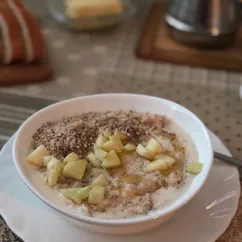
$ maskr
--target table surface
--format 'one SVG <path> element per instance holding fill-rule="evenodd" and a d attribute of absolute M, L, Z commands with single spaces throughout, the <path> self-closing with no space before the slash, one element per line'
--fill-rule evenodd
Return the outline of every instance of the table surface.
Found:
<path fill-rule="evenodd" d="M 157 96 L 169 99 L 185 106 L 201 118 L 210 130 L 220 137 L 235 157 L 242 158 L 242 74 L 237 73 L 174 65 L 166 63 L 158 63 L 136 59 L 134 52 L 145 15 L 148 7 L 144 5 L 136 16 L 113 30 L 88 33 L 74 33 L 56 26 L 47 15 L 46 11 L 42 11 L 40 20 L 48 48 L 49 55 L 55 74 L 52 80 L 48 82 L 7 88 L 0 88 L 0 147 L 7 141 L 25 119 L 38 110 L 52 103 L 62 99 L 89 94 L 115 92 L 139 93 Z M 224 241 L 235 242 L 242 241 L 242 198 L 239 211 L 227 231 L 218 241 Z M 0 217 L 0 242 L 21 241 L 10 230 Z"/>

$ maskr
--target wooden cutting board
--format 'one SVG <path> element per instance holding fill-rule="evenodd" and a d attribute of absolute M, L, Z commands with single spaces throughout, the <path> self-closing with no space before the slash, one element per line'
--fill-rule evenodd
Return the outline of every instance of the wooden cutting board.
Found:
<path fill-rule="evenodd" d="M 165 10 L 165 3 L 157 2 L 152 4 L 152 6 L 141 33 L 140 37 L 136 51 L 136 56 L 140 58 L 173 63 L 177 64 L 193 66 L 197 66 L 218 69 L 222 69 L 242 72 L 242 27 L 240 30 L 234 45 L 228 48 L 224 49 L 211 50 L 207 50 L 184 46 L 176 42 L 170 35 L 169 30 L 163 18 Z"/>
<path fill-rule="evenodd" d="M 0 86 L 16 85 L 30 83 L 35 82 L 46 81 L 50 79 L 52 75 L 52 69 L 47 59 L 43 59 L 43 60 L 30 64 L 20 64 L 0 65 Z"/>

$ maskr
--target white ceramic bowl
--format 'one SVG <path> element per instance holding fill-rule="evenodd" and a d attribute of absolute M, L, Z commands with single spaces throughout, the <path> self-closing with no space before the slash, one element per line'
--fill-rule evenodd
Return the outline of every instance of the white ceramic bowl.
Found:
<path fill-rule="evenodd" d="M 98 231 L 109 233 L 118 233 L 123 234 L 139 232 L 155 227 L 166 221 L 174 215 L 177 211 L 191 200 L 201 188 L 205 181 L 209 173 L 213 159 L 213 153 L 211 143 L 207 129 L 201 121 L 192 113 L 183 107 L 173 102 L 159 98 L 149 96 L 128 94 L 103 94 L 76 98 L 60 102 L 43 109 L 28 118 L 20 128 L 15 139 L 13 149 L 13 155 L 16 167 L 23 180 L 29 189 L 45 203 L 57 211 L 76 225 L 89 228 Z M 90 111 L 120 110 L 118 109 L 128 110 L 132 109 L 141 112 L 148 112 L 166 115 L 177 122 L 191 137 L 196 146 L 200 162 L 204 164 L 202 172 L 193 179 L 192 183 L 186 191 L 177 199 L 169 205 L 156 211 L 153 211 L 146 215 L 140 217 L 118 220 L 108 220 L 81 215 L 69 208 L 57 200 L 55 194 L 44 186 L 40 180 L 36 179 L 36 175 L 33 171 L 33 167 L 26 162 L 26 157 L 28 154 L 32 137 L 34 133 L 43 123 L 60 119 L 64 116 L 71 116 Z"/>

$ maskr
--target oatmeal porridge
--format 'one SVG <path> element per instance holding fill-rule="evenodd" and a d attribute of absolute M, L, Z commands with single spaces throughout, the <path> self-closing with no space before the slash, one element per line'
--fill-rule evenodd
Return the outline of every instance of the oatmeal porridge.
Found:
<path fill-rule="evenodd" d="M 124 218 L 147 214 L 151 211 L 167 205 L 181 195 L 192 181 L 192 176 L 187 173 L 198 174 L 202 168 L 202 163 L 196 162 L 198 159 L 196 149 L 190 137 L 172 120 L 165 116 L 147 113 L 139 113 L 131 110 L 124 111 L 90 112 L 71 117 L 65 117 L 60 120 L 43 124 L 34 134 L 31 146 L 33 152 L 27 157 L 27 161 L 38 167 L 37 172 L 43 175 L 47 188 L 58 192 L 68 206 L 83 211 L 89 216 L 111 219 Z"/>

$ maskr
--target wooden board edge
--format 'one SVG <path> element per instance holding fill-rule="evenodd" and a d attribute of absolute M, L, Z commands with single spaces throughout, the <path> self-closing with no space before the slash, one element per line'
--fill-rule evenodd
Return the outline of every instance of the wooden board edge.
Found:
<path fill-rule="evenodd" d="M 228 62 L 221 62 L 223 61 L 218 62 L 216 58 L 215 59 L 211 57 L 210 59 L 206 59 L 206 62 L 201 61 L 201 59 L 197 59 L 196 56 L 192 55 L 187 55 L 185 59 L 182 54 L 180 56 L 177 51 L 169 51 L 162 49 L 162 50 L 154 48 L 153 49 L 150 58 L 151 59 L 155 61 L 167 62 L 168 63 L 182 65 L 197 67 L 209 68 L 211 69 L 224 70 L 229 71 L 242 72 L 242 61 L 238 61 L 237 59 L 233 60 L 231 60 Z M 175 54 L 176 58 L 172 58 Z"/>
<path fill-rule="evenodd" d="M 44 63 L 39 63 L 27 65 L 20 64 L 0 66 L 0 87 L 3 86 L 9 86 L 26 84 L 37 83 L 48 81 L 50 80 L 53 75 L 53 71 L 49 64 L 50 63 L 42 62 Z"/>
<path fill-rule="evenodd" d="M 154 2 L 151 7 L 148 15 L 145 21 L 145 23 L 141 32 L 135 52 L 136 57 L 146 59 L 150 59 L 152 55 L 153 45 L 155 39 L 160 25 L 160 19 L 163 14 L 164 10 L 164 3 L 158 2 Z"/>

